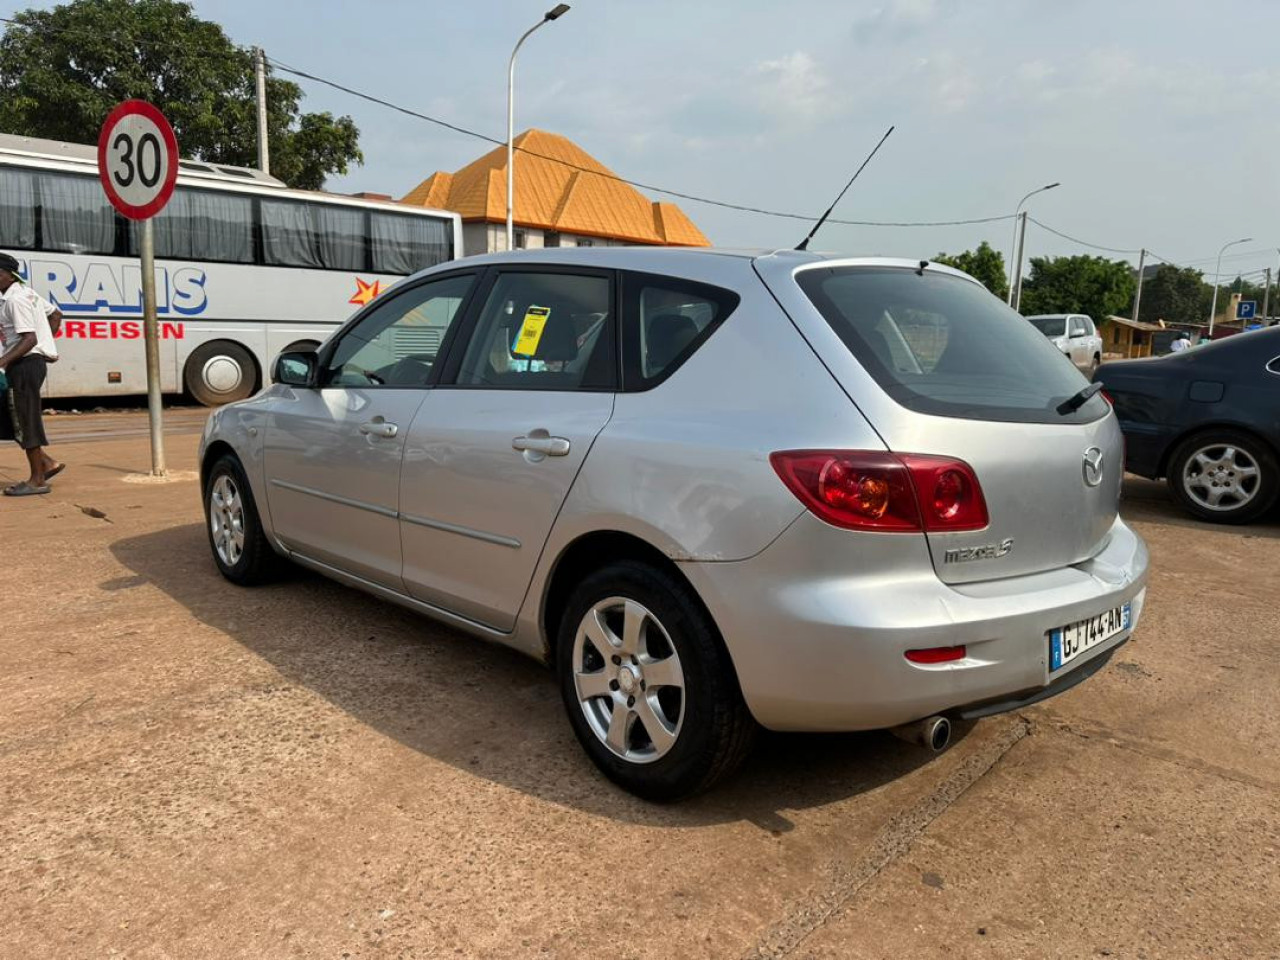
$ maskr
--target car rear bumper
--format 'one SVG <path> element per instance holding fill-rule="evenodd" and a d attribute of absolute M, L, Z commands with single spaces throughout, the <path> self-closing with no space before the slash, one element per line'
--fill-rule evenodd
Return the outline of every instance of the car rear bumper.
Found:
<path fill-rule="evenodd" d="M 1100 552 L 1087 562 L 1042 573 L 962 585 L 945 585 L 935 575 L 923 537 L 882 534 L 853 534 L 830 527 L 806 513 L 763 553 L 741 562 L 682 564 L 722 631 L 750 709 L 762 726 L 777 730 L 841 731 L 885 728 L 936 714 L 978 716 L 1018 707 L 1069 688 L 1080 673 L 1128 639 L 1142 614 L 1149 554 L 1141 538 L 1117 518 Z M 1130 627 L 1056 671 L 1050 671 L 1047 632 L 1129 602 L 1131 607 Z M 965 644 L 963 660 L 933 665 L 914 664 L 904 657 L 907 650 Z"/>

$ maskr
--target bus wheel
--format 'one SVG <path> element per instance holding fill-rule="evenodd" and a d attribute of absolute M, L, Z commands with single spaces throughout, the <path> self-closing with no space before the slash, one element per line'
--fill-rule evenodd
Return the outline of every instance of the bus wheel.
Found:
<path fill-rule="evenodd" d="M 190 356 L 185 365 L 184 379 L 187 389 L 196 400 L 205 406 L 215 406 L 244 399 L 253 394 L 257 379 L 257 368 L 251 353 L 239 344 L 228 341 L 215 341 L 199 346 Z"/>

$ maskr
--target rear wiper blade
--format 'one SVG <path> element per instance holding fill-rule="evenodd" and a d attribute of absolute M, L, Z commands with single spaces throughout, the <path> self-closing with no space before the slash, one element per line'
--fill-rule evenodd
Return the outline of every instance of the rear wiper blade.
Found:
<path fill-rule="evenodd" d="M 1071 414 L 1103 390 L 1103 384 L 1095 382 L 1087 385 L 1074 395 L 1061 403 L 1056 408 L 1057 414 L 1065 416 Z"/>

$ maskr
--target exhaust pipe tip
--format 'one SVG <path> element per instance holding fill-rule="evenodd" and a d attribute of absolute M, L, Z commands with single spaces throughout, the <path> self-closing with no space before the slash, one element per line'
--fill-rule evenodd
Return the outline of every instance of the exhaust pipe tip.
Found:
<path fill-rule="evenodd" d="M 951 740 L 952 726 L 949 720 L 942 716 L 934 716 L 893 728 L 889 731 L 901 739 L 925 748 L 934 753 L 940 753 L 947 748 Z"/>

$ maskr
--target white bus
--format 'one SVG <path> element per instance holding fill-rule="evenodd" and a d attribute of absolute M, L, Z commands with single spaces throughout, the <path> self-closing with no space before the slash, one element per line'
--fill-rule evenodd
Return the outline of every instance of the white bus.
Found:
<path fill-rule="evenodd" d="M 343 320 L 403 276 L 461 255 L 461 224 L 456 214 L 340 195 L 289 189 L 280 181 L 251 169 L 183 160 L 172 200 L 155 220 L 156 280 L 163 391 L 174 394 L 186 390 L 203 404 L 219 404 L 249 396 L 268 379 L 274 358 L 283 351 L 314 348 Z M 138 226 L 113 211 L 98 180 L 95 147 L 0 134 L 0 249 L 18 257 L 30 286 L 61 309 L 64 319 L 58 345 L 61 359 L 50 366 L 45 393 L 52 398 L 146 393 Z"/>

